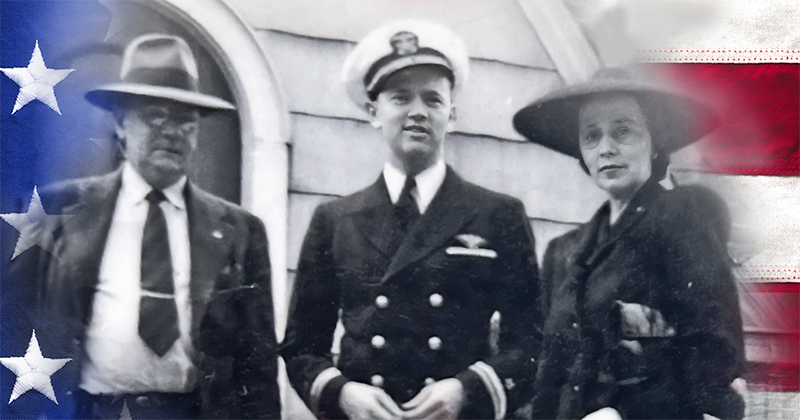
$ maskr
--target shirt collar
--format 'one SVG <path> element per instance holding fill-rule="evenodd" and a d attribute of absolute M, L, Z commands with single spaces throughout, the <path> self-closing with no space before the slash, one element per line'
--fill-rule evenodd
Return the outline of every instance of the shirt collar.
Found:
<path fill-rule="evenodd" d="M 416 202 L 421 213 L 424 213 L 432 201 L 444 181 L 446 173 L 446 165 L 442 159 L 438 159 L 435 163 L 418 174 L 414 178 L 416 182 L 416 187 L 411 193 Z M 396 204 L 399 199 L 406 180 L 406 175 L 403 170 L 388 162 L 384 166 L 383 174 L 392 203 Z"/>
<path fill-rule="evenodd" d="M 133 200 L 137 204 L 145 200 L 146 195 L 153 189 L 132 166 L 128 161 L 123 162 L 122 179 L 122 187 Z M 178 181 L 162 190 L 169 203 L 181 210 L 185 209 L 185 200 L 183 192 L 187 180 L 186 176 L 182 176 Z"/>

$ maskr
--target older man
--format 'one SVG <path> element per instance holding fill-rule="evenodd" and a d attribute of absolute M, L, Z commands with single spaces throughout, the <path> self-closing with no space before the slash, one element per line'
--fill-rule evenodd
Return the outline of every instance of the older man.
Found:
<path fill-rule="evenodd" d="M 43 200 L 49 212 L 75 215 L 63 228 L 56 244 L 60 258 L 51 260 L 44 292 L 49 316 L 60 321 L 57 334 L 68 341 L 74 358 L 76 418 L 118 418 L 125 403 L 133 418 L 256 417 L 279 418 L 280 406 L 277 382 L 277 348 L 273 323 L 267 238 L 262 222 L 239 207 L 200 190 L 186 178 L 192 152 L 196 146 L 201 112 L 233 110 L 231 103 L 199 92 L 197 67 L 188 43 L 175 36 L 152 34 L 135 38 L 126 49 L 122 61 L 121 82 L 103 86 L 86 94 L 88 101 L 113 113 L 116 133 L 123 147 L 125 159 L 119 170 L 105 176 L 68 181 L 43 192 Z"/>
<path fill-rule="evenodd" d="M 371 123 L 380 133 L 390 150 L 381 176 L 371 187 L 319 207 L 314 215 L 302 249 L 283 353 L 291 382 L 316 414 L 322 417 L 359 419 L 398 418 L 503 418 L 536 373 L 533 355 L 538 355 L 540 317 L 536 307 L 538 286 L 532 236 L 522 203 L 464 181 L 444 161 L 444 143 L 456 120 L 454 96 L 467 78 L 468 60 L 461 41 L 446 28 L 423 22 L 399 22 L 376 30 L 358 44 L 344 66 L 345 83 L 354 101 L 368 111 Z M 335 365 L 330 351 L 339 312 L 344 329 L 339 362 Z M 495 310 L 501 313 L 499 340 L 494 350 L 490 338 L 490 320 Z"/>

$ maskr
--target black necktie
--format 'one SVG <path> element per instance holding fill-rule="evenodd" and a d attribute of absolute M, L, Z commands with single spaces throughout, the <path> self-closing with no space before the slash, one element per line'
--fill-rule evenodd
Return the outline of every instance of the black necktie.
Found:
<path fill-rule="evenodd" d="M 177 316 L 177 308 L 174 296 L 171 255 L 169 245 L 167 225 L 163 211 L 159 206 L 160 201 L 167 200 L 162 191 L 153 190 L 145 197 L 149 203 L 149 208 L 143 234 L 141 254 L 141 292 L 138 330 L 141 337 L 148 346 L 160 357 L 164 355 L 180 335 Z"/>
<path fill-rule="evenodd" d="M 391 251 L 392 255 L 396 252 L 405 237 L 420 217 L 419 209 L 417 204 L 411 193 L 416 186 L 415 178 L 411 176 L 407 176 L 403 189 L 399 198 L 393 209 L 395 224 L 395 233 L 392 242 Z"/>

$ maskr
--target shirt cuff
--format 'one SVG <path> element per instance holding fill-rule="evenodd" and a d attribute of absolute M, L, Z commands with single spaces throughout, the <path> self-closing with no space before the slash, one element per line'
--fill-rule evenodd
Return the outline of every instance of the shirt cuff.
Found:
<path fill-rule="evenodd" d="M 507 397 L 501 381 L 492 367 L 484 362 L 478 361 L 469 367 L 469 370 L 477 374 L 485 385 L 493 404 L 494 410 L 495 420 L 499 420 L 505 417 L 507 409 Z"/>
<path fill-rule="evenodd" d="M 343 377 L 341 371 L 335 367 L 329 367 L 321 372 L 314 380 L 310 389 L 309 396 L 309 407 L 313 413 L 318 413 L 319 409 L 319 403 L 326 386 L 331 381 L 339 377 Z"/>

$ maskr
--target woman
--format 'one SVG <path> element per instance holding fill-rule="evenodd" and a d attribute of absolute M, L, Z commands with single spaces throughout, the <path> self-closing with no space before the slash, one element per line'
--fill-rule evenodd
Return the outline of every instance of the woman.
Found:
<path fill-rule="evenodd" d="M 743 417 L 743 400 L 729 385 L 740 374 L 743 358 L 742 326 L 735 285 L 725 247 L 729 224 L 726 205 L 710 191 L 697 187 L 679 187 L 669 191 L 658 185 L 666 173 L 670 153 L 702 137 L 716 126 L 716 117 L 701 104 L 642 82 L 627 70 L 611 69 L 599 71 L 591 81 L 553 93 L 516 113 L 514 120 L 515 129 L 533 141 L 579 159 L 582 166 L 609 198 L 589 222 L 550 243 L 543 265 L 543 309 L 547 315 L 544 330 L 543 352 L 539 360 L 533 408 L 541 418 L 580 418 L 598 410 L 616 410 L 622 418 L 702 418 L 704 413 L 727 418 Z"/>

